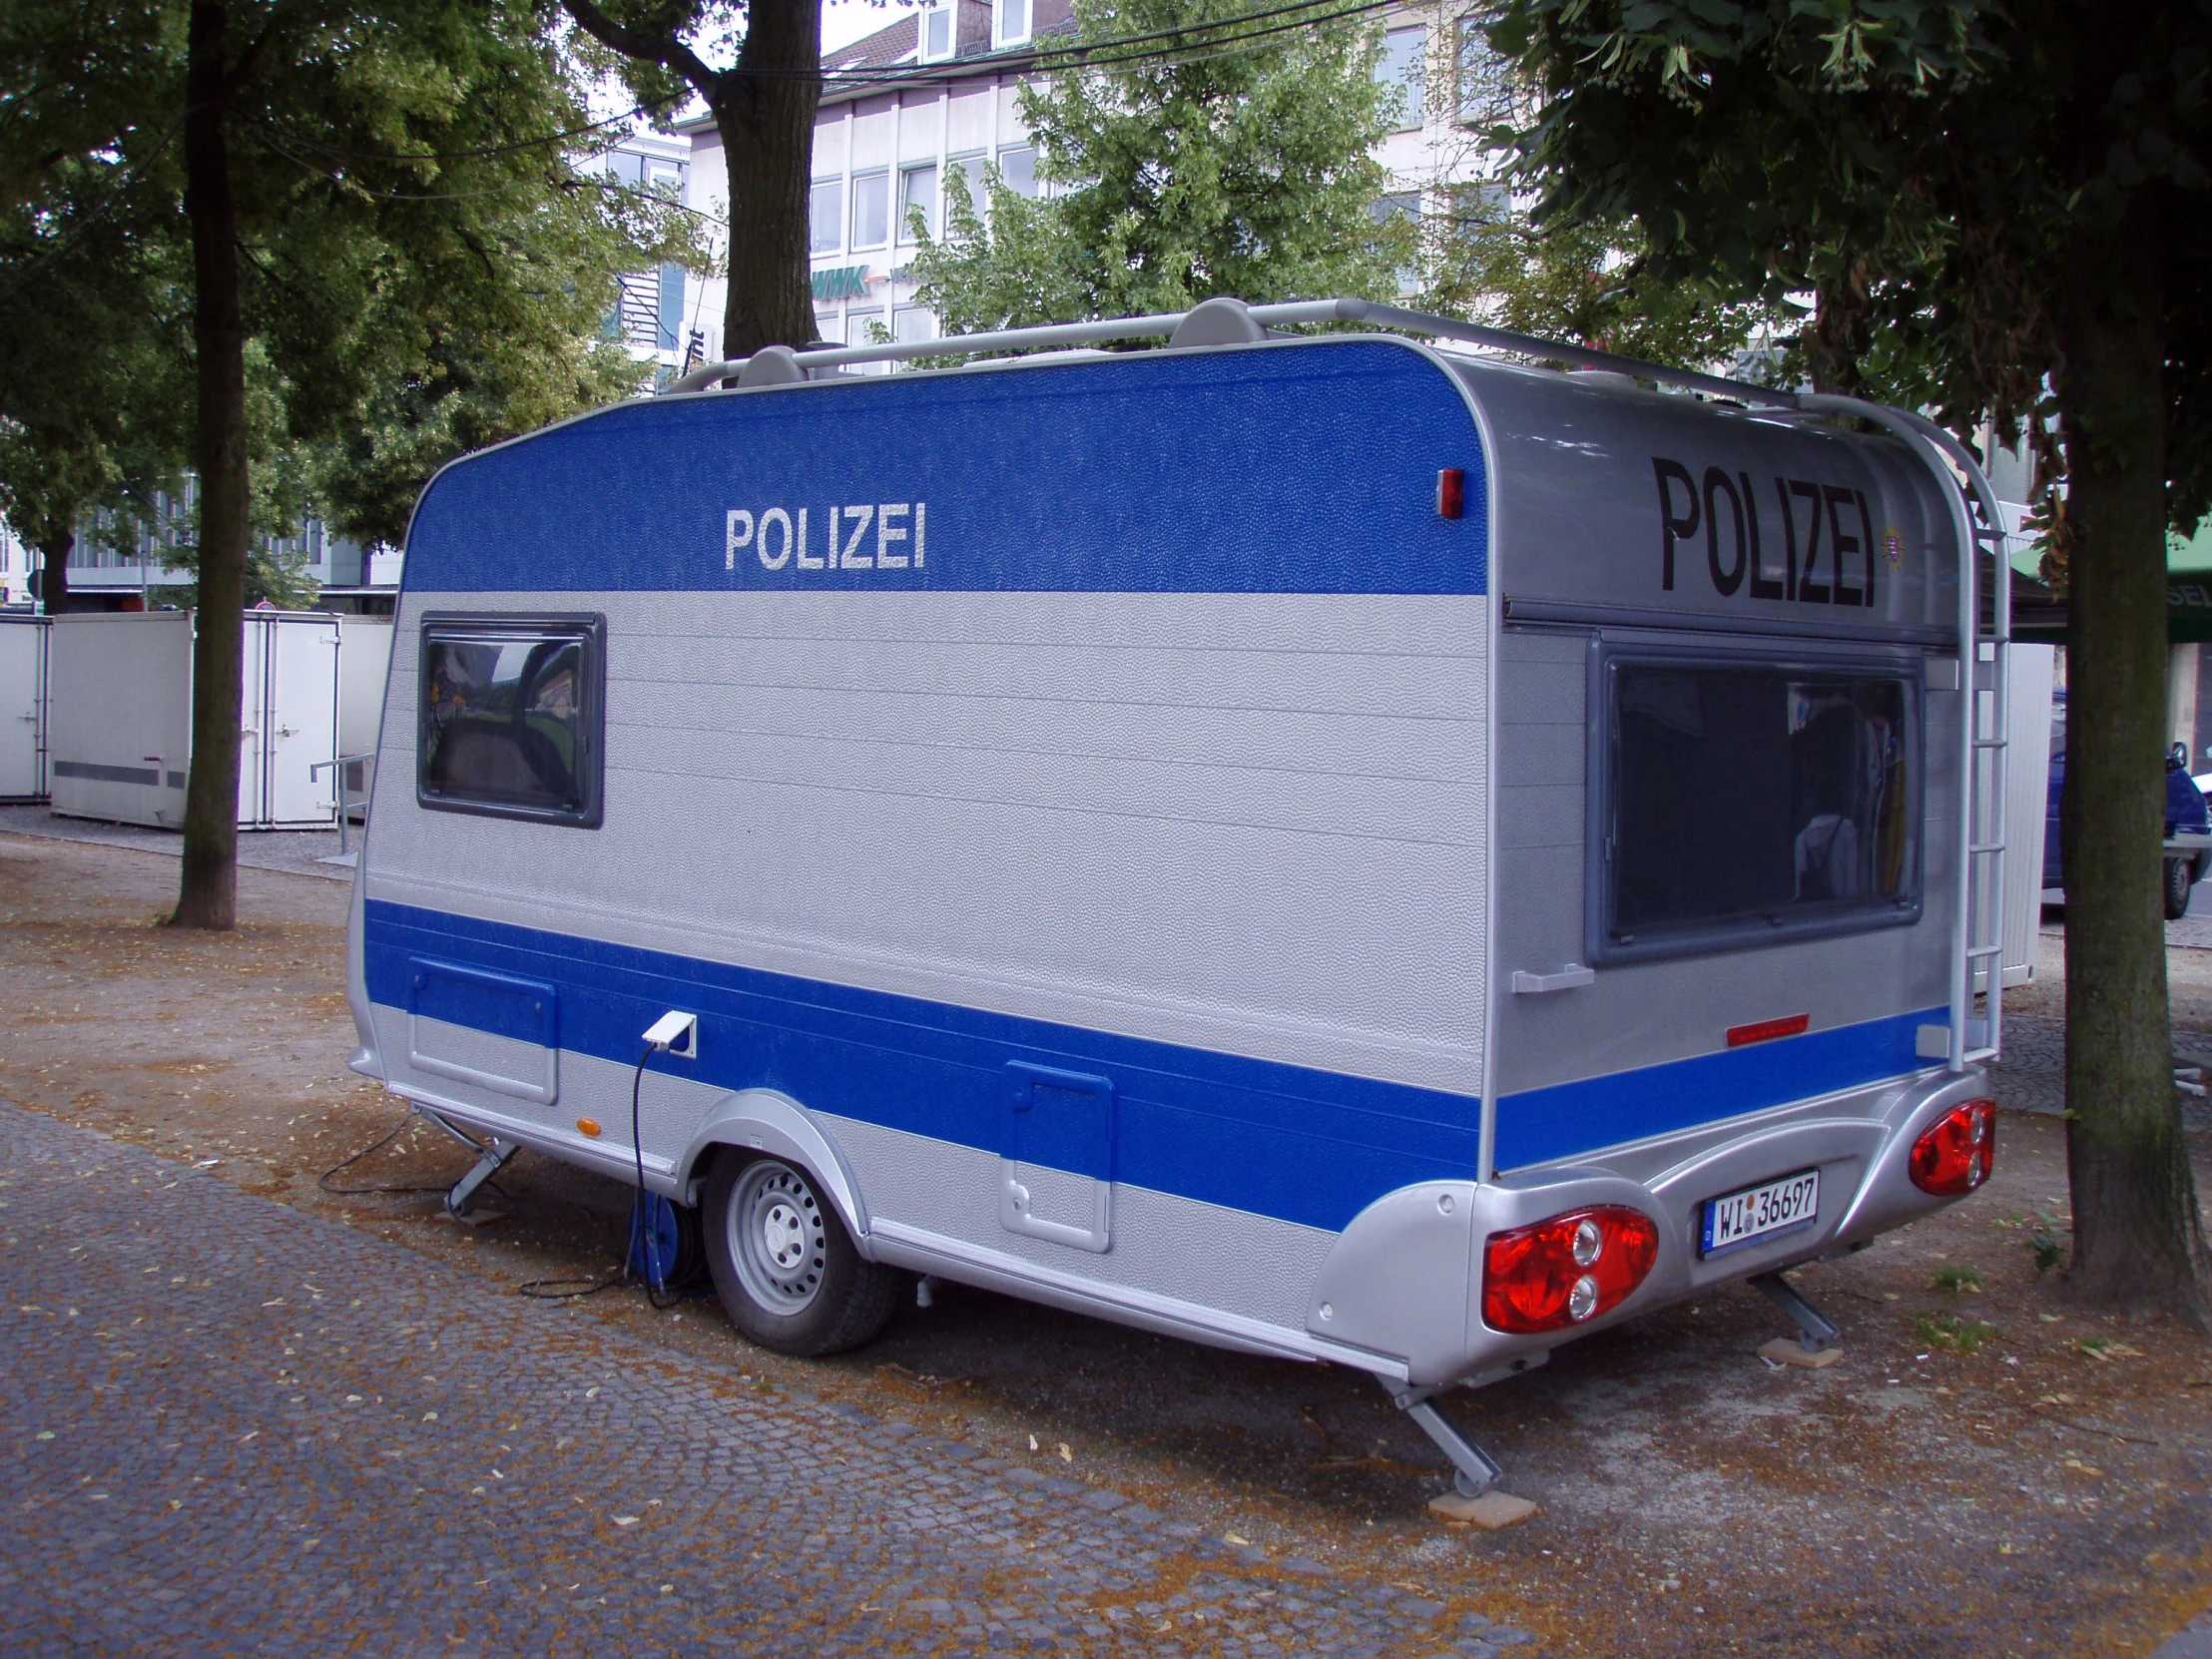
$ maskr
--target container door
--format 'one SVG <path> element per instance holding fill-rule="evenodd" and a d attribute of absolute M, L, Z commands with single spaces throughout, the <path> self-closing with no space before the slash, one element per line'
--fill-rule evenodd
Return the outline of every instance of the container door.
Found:
<path fill-rule="evenodd" d="M 265 616 L 250 613 L 245 617 L 242 651 L 241 750 L 239 776 L 239 827 L 250 829 L 267 828 L 266 777 L 266 738 L 268 726 L 268 691 L 269 621 Z"/>
<path fill-rule="evenodd" d="M 267 709 L 265 800 L 268 824 L 289 828 L 334 825 L 332 764 L 337 753 L 338 624 L 333 617 L 283 617 L 271 619 L 267 629 L 269 661 Z"/>
<path fill-rule="evenodd" d="M 45 795 L 45 670 L 47 627 L 43 620 L 0 625 L 0 799 L 35 800 Z"/>
<path fill-rule="evenodd" d="M 2041 904 L 2051 698 L 2055 648 L 2048 645 L 2010 644 L 2006 682 L 2009 705 L 2003 871 L 2004 950 L 2001 983 L 2007 987 L 2028 982 L 2033 977 Z M 1976 971 L 1976 989 L 1986 992 L 1986 964 Z"/>

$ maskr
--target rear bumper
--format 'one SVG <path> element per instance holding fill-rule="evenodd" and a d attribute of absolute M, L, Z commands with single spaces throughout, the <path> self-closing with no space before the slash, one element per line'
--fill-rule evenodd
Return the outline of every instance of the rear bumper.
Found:
<path fill-rule="evenodd" d="M 1310 1332 L 1403 1361 L 1413 1383 L 1439 1384 L 1506 1369 L 1569 1341 L 1727 1283 L 1852 1249 L 1952 1202 L 1926 1194 L 1912 1184 L 1906 1163 L 1919 1134 L 1953 1105 L 1988 1094 L 1985 1075 L 1973 1067 L 1958 1076 L 1942 1071 L 1611 1151 L 1571 1164 L 1517 1171 L 1491 1183 L 1431 1183 L 1384 1198 L 1353 1221 L 1317 1277 L 1307 1321 Z M 1480 1317 L 1482 1244 L 1489 1235 L 1572 1210 L 1604 1204 L 1631 1206 L 1659 1224 L 1659 1257 L 1646 1281 L 1614 1311 L 1569 1330 L 1528 1337 L 1490 1330 Z M 1705 1259 L 1698 1252 L 1706 1200 L 1809 1168 L 1822 1172 L 1819 1206 L 1812 1226 Z"/>

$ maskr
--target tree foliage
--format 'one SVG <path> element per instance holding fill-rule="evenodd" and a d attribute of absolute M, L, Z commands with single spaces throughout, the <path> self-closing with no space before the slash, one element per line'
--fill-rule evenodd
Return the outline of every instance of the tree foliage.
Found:
<path fill-rule="evenodd" d="M 2066 858 L 2069 1148 L 2076 1233 L 2073 1284 L 2085 1296 L 2205 1319 L 2207 1252 L 2172 1087 L 2159 886 L 2166 670 L 2165 531 L 2193 529 L 2212 500 L 2212 0 L 1498 0 L 1490 39 L 1544 95 L 1521 141 L 1522 179 L 1540 191 L 1547 224 L 1637 223 L 1653 276 L 1753 297 L 1814 289 L 1821 304 L 1807 344 L 1819 383 L 1935 407 L 1963 436 L 1988 418 L 2006 438 L 2038 410 L 2056 419 L 2043 471 L 2067 473 L 2054 516 L 2056 562 L 2069 588 L 2069 759 L 2062 825 Z"/>
<path fill-rule="evenodd" d="M 664 123 L 694 94 L 705 101 L 716 126 L 727 174 L 730 238 L 723 350 L 727 357 L 746 357 L 768 344 L 805 345 L 815 333 L 808 233 L 814 126 L 821 90 L 821 0 L 559 0 L 574 25 L 579 58 L 590 67 L 617 75 Z M 732 59 L 724 68 L 708 60 L 726 54 Z"/>
<path fill-rule="evenodd" d="M 234 911 L 238 627 L 255 531 L 286 529 L 310 480 L 331 494 L 339 527 L 388 534 L 400 517 L 391 507 L 445 457 L 440 447 L 495 437 L 592 400 L 624 381 L 619 354 L 595 339 L 624 271 L 691 254 L 688 225 L 666 203 L 613 190 L 579 166 L 589 131 L 586 75 L 530 0 L 417 0 L 385 5 L 330 0 L 171 0 L 129 5 L 13 0 L 0 16 L 0 337 L 40 341 L 19 369 L 0 363 L 0 423 L 39 455 L 110 490 L 131 475 L 133 441 L 167 450 L 157 471 L 197 473 L 195 549 L 201 610 L 181 919 L 228 927 Z M 160 324 L 118 329 L 113 370 L 76 378 L 34 367 L 74 347 L 104 366 L 98 322 L 144 311 Z"/>
<path fill-rule="evenodd" d="M 1661 280 L 1647 268 L 1644 232 L 1633 222 L 1537 223 L 1501 184 L 1483 183 L 1442 189 L 1440 205 L 1423 218 L 1423 308 L 1504 328 L 1684 368 L 1732 367 L 1750 357 L 1760 369 L 1780 364 L 1796 332 L 1797 309 L 1786 300 L 1732 299 L 1706 286 Z"/>
<path fill-rule="evenodd" d="M 1162 56 L 1048 75 L 1023 87 L 1020 105 L 1050 195 L 1026 199 L 988 169 L 986 221 L 963 169 L 947 179 L 944 236 L 921 235 L 913 264 L 919 301 L 935 309 L 947 333 L 1088 317 L 1180 310 L 1211 295 L 1233 294 L 1254 302 L 1338 295 L 1390 297 L 1409 252 L 1375 215 L 1387 176 L 1369 154 L 1387 129 L 1389 92 L 1374 80 L 1375 37 L 1353 20 L 1325 22 L 1233 50 L 1208 50 L 1222 20 L 1251 10 L 1239 0 L 1075 0 L 1076 43 L 1169 31 Z"/>

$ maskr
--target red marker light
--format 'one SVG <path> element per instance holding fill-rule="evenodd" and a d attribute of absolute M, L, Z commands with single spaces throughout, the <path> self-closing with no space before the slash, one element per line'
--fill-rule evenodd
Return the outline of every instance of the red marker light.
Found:
<path fill-rule="evenodd" d="M 1617 1308 L 1644 1280 L 1657 1260 L 1658 1227 L 1640 1212 L 1621 1206 L 1602 1206 L 1558 1215 L 1538 1223 L 1491 1235 L 1485 1244 L 1481 1317 L 1492 1330 L 1516 1333 L 1539 1333 L 1579 1325 Z"/>
<path fill-rule="evenodd" d="M 1439 516 L 1452 519 L 1462 518 L 1464 511 L 1465 489 L 1465 472 L 1459 468 L 1440 469 L 1437 478 L 1436 509 Z"/>
<path fill-rule="evenodd" d="M 1726 1034 L 1727 1045 L 1732 1048 L 1804 1033 L 1809 1028 L 1809 1014 L 1801 1014 L 1746 1024 L 1729 1028 Z"/>
<path fill-rule="evenodd" d="M 1935 1196 L 1956 1197 L 1977 1189 L 1988 1177 L 1993 1165 L 1995 1106 L 1993 1099 L 1976 1099 L 1961 1104 L 1937 1120 L 1917 1141 L 1909 1158 L 1909 1173 L 1915 1185 Z"/>

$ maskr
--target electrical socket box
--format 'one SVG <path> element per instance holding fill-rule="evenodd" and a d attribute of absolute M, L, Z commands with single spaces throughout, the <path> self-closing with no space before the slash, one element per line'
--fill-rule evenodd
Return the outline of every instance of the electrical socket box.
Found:
<path fill-rule="evenodd" d="M 644 1040 L 655 1048 L 683 1058 L 697 1058 L 697 1015 L 671 1010 L 662 1015 L 644 1034 Z"/>

